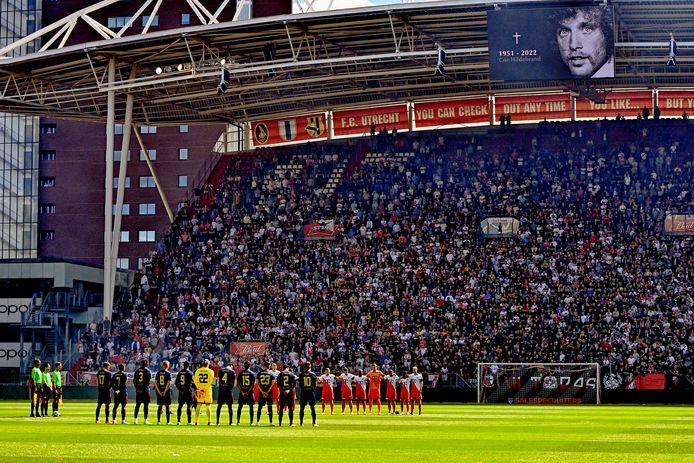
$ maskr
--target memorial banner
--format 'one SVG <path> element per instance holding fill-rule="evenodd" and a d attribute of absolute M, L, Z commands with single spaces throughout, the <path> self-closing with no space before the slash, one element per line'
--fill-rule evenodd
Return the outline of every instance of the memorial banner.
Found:
<path fill-rule="evenodd" d="M 614 92 L 606 94 L 605 103 L 596 103 L 585 98 L 576 98 L 576 118 L 583 118 L 602 119 L 606 117 L 614 119 L 618 115 L 626 117 L 635 117 L 642 112 L 644 106 L 648 107 L 651 113 L 653 112 L 652 103 L 652 92 L 648 90 L 644 91 Z"/>
<path fill-rule="evenodd" d="M 255 146 L 260 146 L 299 141 L 307 141 L 317 139 L 323 139 L 327 137 L 327 132 L 324 114 L 316 114 L 312 115 L 292 117 L 292 118 L 277 119 L 253 122 L 251 126 L 253 139 Z"/>
<path fill-rule="evenodd" d="M 497 123 L 502 115 L 511 115 L 512 121 L 533 121 L 571 119 L 571 105 L 570 96 L 567 92 L 557 94 L 528 95 L 516 96 L 500 96 L 495 98 L 495 118 Z"/>
<path fill-rule="evenodd" d="M 414 106 L 414 115 L 416 127 L 420 128 L 459 124 L 488 123 L 490 119 L 489 112 L 489 100 L 485 97 L 478 98 L 444 101 L 440 102 L 416 103 Z"/>
<path fill-rule="evenodd" d="M 334 135 L 339 136 L 343 135 L 368 134 L 371 132 L 372 124 L 377 133 L 384 128 L 390 132 L 395 128 L 399 130 L 405 130 L 409 128 L 408 119 L 408 110 L 407 105 L 397 105 L 377 108 L 367 108 L 333 112 L 333 117 Z"/>

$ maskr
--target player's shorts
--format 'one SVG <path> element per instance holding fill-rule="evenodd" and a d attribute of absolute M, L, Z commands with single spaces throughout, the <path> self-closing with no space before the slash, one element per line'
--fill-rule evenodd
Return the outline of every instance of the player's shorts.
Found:
<path fill-rule="evenodd" d="M 163 395 L 157 394 L 157 405 L 166 406 L 170 406 L 172 402 L 172 394 L 170 390 Z"/>
<path fill-rule="evenodd" d="M 217 402 L 221 405 L 233 405 L 234 401 L 233 394 L 233 389 L 226 387 L 228 388 L 218 388 L 218 398 Z"/>
<path fill-rule="evenodd" d="M 329 401 L 334 400 L 334 392 L 331 388 L 325 389 L 327 388 L 323 388 L 322 393 L 322 400 L 325 401 Z"/>
<path fill-rule="evenodd" d="M 111 402 L 111 395 L 109 390 L 103 391 L 99 390 L 98 395 L 98 403 L 101 404 L 110 404 Z"/>
<path fill-rule="evenodd" d="M 397 393 L 395 389 L 388 388 L 386 392 L 386 400 L 389 401 L 396 401 L 397 399 Z"/>
<path fill-rule="evenodd" d="M 194 403 L 194 399 L 192 391 L 188 389 L 189 390 L 179 390 L 178 395 L 178 401 L 179 405 L 193 405 Z"/>
<path fill-rule="evenodd" d="M 380 401 L 380 388 L 376 388 L 378 389 L 369 389 L 368 398 L 371 399 L 379 399 Z"/>
<path fill-rule="evenodd" d="M 196 400 L 198 404 L 203 404 L 208 405 L 212 404 L 213 398 L 213 393 L 211 389 L 207 390 L 197 389 L 196 392 Z"/>
<path fill-rule="evenodd" d="M 62 399 L 63 392 L 62 391 L 62 387 L 55 387 L 53 391 L 53 396 L 54 400 L 58 400 Z"/>
<path fill-rule="evenodd" d="M 352 400 L 353 396 L 352 388 L 348 388 L 343 386 L 341 389 L 341 399 L 344 400 Z"/>
<path fill-rule="evenodd" d="M 144 389 L 146 390 L 136 390 L 136 403 L 140 403 L 149 404 L 151 400 L 150 390 L 148 389 Z"/>
<path fill-rule="evenodd" d="M 128 397 L 127 392 L 121 392 L 119 393 L 114 393 L 113 400 L 114 398 L 114 405 L 119 405 L 123 406 L 127 405 L 128 401 Z"/>
<path fill-rule="evenodd" d="M 262 407 L 266 405 L 271 406 L 272 406 L 274 402 L 273 401 L 272 393 L 269 393 L 267 397 L 264 397 L 262 393 L 261 392 L 258 402 L 259 407 Z"/>
<path fill-rule="evenodd" d="M 356 390 L 356 400 L 358 401 L 362 401 L 366 400 L 366 392 L 363 388 L 359 387 L 357 387 Z"/>
<path fill-rule="evenodd" d="M 403 387 L 400 392 L 400 401 L 403 402 L 409 402 L 410 400 L 410 395 L 409 391 L 405 388 Z"/>
<path fill-rule="evenodd" d="M 42 393 L 42 397 L 47 400 L 51 398 L 52 394 L 52 388 L 44 384 L 43 386 Z"/>
<path fill-rule="evenodd" d="M 279 406 L 280 410 L 284 409 L 284 407 L 286 407 L 293 410 L 295 402 L 295 398 L 294 394 L 290 391 L 285 396 L 284 394 L 280 394 L 279 401 Z"/>
<path fill-rule="evenodd" d="M 422 394 L 420 390 L 415 387 L 413 387 L 411 393 L 411 400 L 416 401 L 422 400 Z"/>
<path fill-rule="evenodd" d="M 238 406 L 240 407 L 244 405 L 248 405 L 251 406 L 255 405 L 255 401 L 253 393 L 252 392 L 245 396 L 243 394 L 239 393 L 238 400 Z"/>
<path fill-rule="evenodd" d="M 315 394 L 311 391 L 310 390 L 308 391 L 302 391 L 300 397 L 300 406 L 303 407 L 307 405 L 307 404 L 311 406 L 315 406 L 316 402 L 315 398 Z"/>

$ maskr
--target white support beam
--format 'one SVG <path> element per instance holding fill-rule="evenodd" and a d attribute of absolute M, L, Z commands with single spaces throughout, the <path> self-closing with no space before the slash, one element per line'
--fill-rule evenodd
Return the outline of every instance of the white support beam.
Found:
<path fill-rule="evenodd" d="M 154 0 L 146 0 L 143 4 L 133 15 L 124 25 L 118 32 L 115 37 L 121 37 L 134 23 L 142 14 L 145 10 Z"/>
<path fill-rule="evenodd" d="M 113 295 L 111 292 L 111 282 L 113 278 L 111 274 L 112 238 L 112 229 L 113 183 L 114 150 L 115 128 L 115 91 L 109 91 L 107 97 L 106 147 L 105 199 L 104 214 L 104 300 L 104 316 L 112 320 L 113 300 Z M 115 79 L 115 58 L 110 58 L 108 65 L 108 81 L 112 83 Z"/>
<path fill-rule="evenodd" d="M 160 182 L 153 165 L 147 149 L 144 144 L 143 140 L 139 132 L 136 127 L 134 131 L 135 134 L 141 149 L 143 152 L 146 162 L 151 173 L 168 217 L 172 224 L 174 220 L 174 216 L 169 204 L 166 194 Z"/>
<path fill-rule="evenodd" d="M 149 16 L 149 17 L 143 29 L 142 34 L 146 34 L 149 30 L 160 7 L 163 0 L 157 0 L 157 2 Z"/>

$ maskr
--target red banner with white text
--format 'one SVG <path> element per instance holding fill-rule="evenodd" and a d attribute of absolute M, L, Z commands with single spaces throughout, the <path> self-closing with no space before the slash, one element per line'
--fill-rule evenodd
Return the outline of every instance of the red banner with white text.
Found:
<path fill-rule="evenodd" d="M 613 118 L 619 115 L 626 117 L 635 117 L 642 112 L 644 106 L 648 107 L 651 115 L 653 114 L 652 101 L 652 91 L 644 91 L 620 92 L 612 92 L 607 94 L 605 103 L 601 104 L 592 102 L 586 98 L 576 98 L 576 118 L 590 118 L 594 119 Z"/>
<path fill-rule="evenodd" d="M 420 128 L 425 127 L 435 127 L 447 125 L 482 123 L 489 123 L 490 118 L 489 111 L 489 100 L 485 97 L 477 98 L 446 101 L 439 102 L 417 103 L 414 106 L 414 115 L 416 126 Z"/>
<path fill-rule="evenodd" d="M 526 95 L 520 96 L 500 96 L 495 98 L 495 118 L 498 123 L 502 115 L 511 115 L 511 121 L 534 121 L 571 119 L 571 105 L 570 96 L 567 92 L 557 94 Z"/>
<path fill-rule="evenodd" d="M 689 116 L 694 113 L 694 91 L 658 91 L 658 105 L 661 111 L 661 116 L 668 117 L 682 117 L 685 112 Z"/>
<path fill-rule="evenodd" d="M 260 121 L 253 122 L 251 127 L 253 139 L 255 146 L 260 146 L 297 141 L 307 141 L 317 139 L 323 139 L 327 137 L 327 131 L 324 114 L 315 114 L 313 115 L 301 116 L 279 119 Z"/>
<path fill-rule="evenodd" d="M 395 128 L 399 130 L 405 130 L 409 128 L 408 123 L 408 109 L 406 105 L 391 106 L 376 108 L 370 108 L 342 111 L 335 111 L 333 114 L 333 122 L 334 132 L 335 136 L 361 134 L 370 134 L 372 123 L 378 133 L 383 127 L 390 132 Z"/>
<path fill-rule="evenodd" d="M 249 357 L 263 355 L 267 352 L 267 342 L 233 342 L 231 345 L 231 354 L 236 355 L 243 357 Z"/>

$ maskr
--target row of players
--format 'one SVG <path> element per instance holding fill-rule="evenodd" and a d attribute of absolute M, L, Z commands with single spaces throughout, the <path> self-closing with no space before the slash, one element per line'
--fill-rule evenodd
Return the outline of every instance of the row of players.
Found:
<path fill-rule="evenodd" d="M 412 374 L 399 377 L 390 369 L 387 376 L 374 364 L 365 376 L 360 369 L 355 376 L 346 367 L 341 375 L 336 376 L 327 369 L 320 377 L 310 371 L 310 363 L 304 364 L 302 372 L 297 376 L 287 364 L 279 371 L 276 364 L 265 363 L 263 370 L 256 374 L 251 371 L 249 362 L 245 362 L 243 370 L 236 374 L 231 365 L 221 368 L 216 375 L 209 367 L 209 361 L 204 359 L 200 368 L 193 373 L 188 362 L 184 362 L 183 369 L 172 379 L 169 361 L 163 361 L 161 370 L 154 376 L 154 386 L 157 399 L 157 422 L 161 424 L 161 416 L 164 411 L 167 424 L 171 424 L 172 384 L 178 389 L 177 423 L 181 424 L 181 417 L 184 406 L 190 425 L 193 408 L 195 412 L 194 424 L 198 425 L 202 407 L 206 408 L 208 425 L 212 424 L 211 408 L 215 378 L 219 387 L 215 423 L 219 425 L 222 408 L 226 405 L 229 413 L 229 424 L 233 425 L 233 387 L 239 388 L 236 425 L 239 425 L 244 404 L 249 406 L 251 427 L 254 425 L 254 404 L 259 404 L 255 421 L 259 422 L 263 407 L 267 406 L 269 421 L 273 426 L 273 404 L 277 407 L 281 427 L 284 411 L 288 410 L 289 421 L 292 426 L 298 384 L 300 404 L 300 425 L 303 425 L 305 405 L 310 405 L 314 427 L 316 426 L 315 395 L 317 387 L 322 387 L 322 412 L 329 404 L 330 414 L 334 414 L 334 387 L 341 381 L 342 414 L 349 405 L 350 415 L 353 411 L 353 397 L 356 401 L 357 415 L 361 404 L 365 414 L 367 397 L 369 402 L 369 412 L 373 414 L 373 402 L 377 405 L 379 416 L 381 412 L 381 381 L 385 380 L 387 385 L 386 400 L 388 404 L 388 413 L 396 414 L 397 385 L 400 385 L 401 413 L 414 414 L 414 405 L 418 403 L 418 412 L 421 416 L 423 378 L 414 366 Z M 97 374 L 98 398 L 95 421 L 98 425 L 102 405 L 105 405 L 106 423 L 110 423 L 111 390 L 113 390 L 113 425 L 116 421 L 118 407 L 121 407 L 121 423 L 126 424 L 127 378 L 124 365 L 119 363 L 117 373 L 111 374 L 109 362 L 105 362 Z M 138 423 L 139 409 L 143 407 L 145 424 L 151 424 L 148 420 L 148 407 L 151 399 L 150 392 L 151 375 L 147 360 L 143 360 L 140 367 L 133 373 L 133 382 L 136 392 L 136 402 L 134 414 L 135 424 Z"/>

